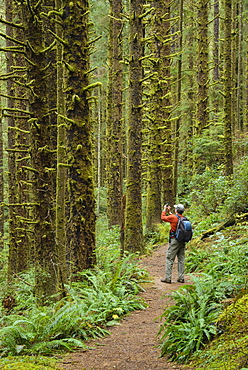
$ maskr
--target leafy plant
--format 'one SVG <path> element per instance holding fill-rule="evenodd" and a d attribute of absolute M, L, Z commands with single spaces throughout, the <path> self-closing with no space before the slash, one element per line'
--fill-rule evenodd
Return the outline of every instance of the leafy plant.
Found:
<path fill-rule="evenodd" d="M 187 271 L 200 273 L 200 277 L 192 277 L 194 285 L 182 288 L 173 294 L 173 299 L 177 303 L 166 309 L 162 317 L 166 319 L 160 329 L 161 341 L 161 356 L 168 354 L 172 360 L 180 362 L 186 362 L 192 355 L 197 356 L 197 354 L 214 335 L 218 334 L 217 318 L 223 309 L 222 302 L 229 297 L 235 297 L 240 293 L 245 291 L 247 280 L 247 266 L 248 262 L 247 241 L 247 230 L 246 225 L 240 225 L 232 228 L 232 232 L 225 230 L 216 234 L 208 240 L 208 243 L 202 244 L 201 248 L 191 247 L 187 252 Z"/>
<path fill-rule="evenodd" d="M 185 194 L 185 184 L 182 189 L 183 195 L 181 198 L 181 202 L 190 205 L 193 213 L 192 216 L 196 217 L 197 221 L 201 221 L 202 215 L 210 216 L 214 214 L 219 217 L 224 217 L 231 214 L 248 211 L 248 157 L 242 157 L 242 163 L 234 167 L 234 174 L 232 178 L 227 178 L 223 173 L 223 169 L 222 165 L 217 168 L 205 167 L 205 171 L 200 174 L 196 174 L 187 184 L 187 191 Z"/>
<path fill-rule="evenodd" d="M 191 250 L 187 251 L 187 259 L 186 268 L 188 272 L 193 272 L 203 271 L 214 278 L 216 282 L 221 280 L 223 285 L 226 285 L 226 289 L 230 291 L 239 290 L 242 288 L 245 283 L 246 279 L 248 259 L 247 245 L 248 245 L 247 241 L 243 237 L 246 227 L 239 226 L 236 230 L 236 236 L 234 241 L 231 234 L 227 237 L 221 232 L 215 234 L 211 245 L 208 245 L 207 249 L 201 249 L 191 248 Z M 237 236 L 237 231 L 242 235 L 239 239 Z"/>
<path fill-rule="evenodd" d="M 216 369 L 222 370 L 227 369 L 233 370 L 246 368 L 245 367 L 248 363 L 248 352 L 247 348 L 248 342 L 247 330 L 248 318 L 247 312 L 248 304 L 248 295 L 246 294 L 231 300 L 217 320 L 217 326 L 221 331 L 220 335 L 215 338 L 211 345 L 207 346 L 204 351 L 195 354 L 190 358 L 193 368 L 209 370 Z"/>
<path fill-rule="evenodd" d="M 221 165 L 219 168 L 215 169 L 208 167 L 207 166 L 204 172 L 200 174 L 196 174 L 187 185 L 188 190 L 188 194 L 186 196 L 186 203 L 190 204 L 193 210 L 198 213 L 198 219 L 200 218 L 199 215 L 209 215 L 213 213 L 217 213 L 219 209 L 219 206 L 223 204 L 228 193 L 229 185 L 230 185 L 228 180 L 223 174 Z"/>
<path fill-rule="evenodd" d="M 176 304 L 166 309 L 160 318 L 165 318 L 165 321 L 162 325 L 159 331 L 161 335 L 161 356 L 169 355 L 170 359 L 180 362 L 186 362 L 193 352 L 198 351 L 216 332 L 216 327 L 214 324 L 220 310 L 219 300 L 225 297 L 225 293 L 222 287 L 213 285 L 213 279 L 209 276 L 205 275 L 201 277 L 193 277 L 195 286 L 186 286 L 173 294 L 173 298 L 176 302 Z"/>
<path fill-rule="evenodd" d="M 207 261 L 209 257 L 209 251 L 207 250 L 194 248 L 192 246 L 190 250 L 186 252 L 187 254 L 186 271 L 191 273 L 197 271 L 202 271 L 204 264 Z"/>
<path fill-rule="evenodd" d="M 240 212 L 248 212 L 248 157 L 244 157 L 241 164 L 235 168 L 233 183 L 233 186 L 229 190 L 228 194 L 223 205 L 221 209 L 224 214 L 232 214 Z"/>
<path fill-rule="evenodd" d="M 11 314 L 0 316 L 0 352 L 2 356 L 8 355 L 31 354 L 44 354 L 48 355 L 54 352 L 63 351 L 85 346 L 84 342 L 89 338 L 103 336 L 108 334 L 108 327 L 118 323 L 121 317 L 131 311 L 138 309 L 144 309 L 147 305 L 137 297 L 137 293 L 142 290 L 141 283 L 147 281 L 147 272 L 142 268 L 138 266 L 136 255 L 128 254 L 121 256 L 120 252 L 117 227 L 102 233 L 98 239 L 97 254 L 98 265 L 93 269 L 84 271 L 78 274 L 78 280 L 67 286 L 68 295 L 65 299 L 46 307 L 39 307 L 34 304 L 31 284 L 25 284 L 21 281 L 16 282 L 17 303 Z M 32 271 L 24 276 L 25 281 L 31 282 L 33 278 Z"/>

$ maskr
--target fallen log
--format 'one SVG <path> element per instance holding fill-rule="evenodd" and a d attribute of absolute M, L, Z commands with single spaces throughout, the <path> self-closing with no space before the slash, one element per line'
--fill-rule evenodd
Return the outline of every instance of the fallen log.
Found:
<path fill-rule="evenodd" d="M 243 222 L 248 220 L 248 213 L 245 213 L 241 214 L 235 214 L 231 216 L 228 220 L 220 224 L 215 227 L 205 231 L 200 237 L 199 239 L 202 240 L 226 228 Z"/>

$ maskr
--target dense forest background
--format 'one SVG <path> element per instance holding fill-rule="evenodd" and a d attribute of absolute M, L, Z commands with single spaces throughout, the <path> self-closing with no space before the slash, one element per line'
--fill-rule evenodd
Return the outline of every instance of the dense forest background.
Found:
<path fill-rule="evenodd" d="M 61 299 L 68 294 L 68 282 L 75 282 L 82 271 L 95 266 L 97 260 L 96 245 L 97 220 L 106 215 L 109 228 L 118 228 L 122 257 L 126 252 L 143 253 L 147 243 L 157 232 L 164 203 L 184 203 L 193 218 L 195 213 L 205 217 L 218 212 L 224 220 L 237 213 L 248 213 L 248 159 L 247 122 L 248 110 L 247 75 L 247 17 L 248 5 L 240 0 L 181 0 L 167 1 L 125 0 L 37 1 L 31 0 L 18 2 L 6 0 L 1 9 L 1 41 L 0 54 L 1 62 L 0 203 L 1 251 L 5 285 L 2 297 L 10 305 L 14 297 L 15 283 L 28 269 L 34 271 L 34 291 L 37 301 L 43 304 Z"/>
<path fill-rule="evenodd" d="M 194 227 L 194 237 L 187 257 L 188 271 L 209 274 L 198 281 L 195 276 L 194 287 L 176 294 L 174 311 L 164 312 L 165 322 L 161 329 L 162 354 L 170 354 L 172 359 L 185 362 L 218 332 L 217 316 L 223 308 L 222 302 L 242 294 L 242 302 L 226 310 L 220 320 L 224 336 L 228 331 L 225 317 L 241 306 L 241 311 L 231 317 L 247 319 L 247 282 L 248 143 L 247 30 L 248 4 L 240 0 L 157 0 L 90 0 L 18 1 L 7 0 L 1 5 L 0 28 L 0 106 L 1 110 L 0 153 L 0 280 L 2 305 L 0 319 L 0 355 L 50 354 L 58 350 L 82 347 L 87 338 L 107 334 L 106 325 L 114 325 L 123 315 L 132 310 L 145 308 L 145 304 L 134 297 L 147 277 L 145 271 L 138 266 L 135 257 L 152 249 L 155 243 L 167 241 L 168 229 L 161 224 L 160 215 L 165 203 L 183 203 Z M 232 328 L 235 338 L 224 339 L 216 354 L 210 353 L 210 362 L 218 357 L 235 356 L 232 369 L 247 366 L 247 333 L 235 323 L 243 345 L 233 345 L 238 333 Z M 228 235 L 224 229 L 234 224 L 233 235 Z M 180 337 L 181 351 L 177 346 Z"/>

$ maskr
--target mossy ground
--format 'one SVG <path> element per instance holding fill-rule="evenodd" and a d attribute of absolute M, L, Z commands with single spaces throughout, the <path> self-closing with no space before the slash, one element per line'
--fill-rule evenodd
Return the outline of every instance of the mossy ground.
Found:
<path fill-rule="evenodd" d="M 0 369 L 3 370 L 53 370 L 57 369 L 55 362 L 56 361 L 49 359 L 51 358 L 39 357 L 35 357 L 25 356 L 19 357 L 9 357 L 2 359 L 0 359 Z"/>
<path fill-rule="evenodd" d="M 232 370 L 245 369 L 248 365 L 248 295 L 246 295 L 235 302 L 228 307 L 220 317 L 219 323 L 220 331 L 222 327 L 223 333 L 214 340 L 211 343 L 202 353 L 197 356 L 200 356 L 191 363 L 197 369 L 214 370 Z"/>
<path fill-rule="evenodd" d="M 208 345 L 202 351 L 195 353 L 190 363 L 190 367 L 196 370 L 204 369 L 205 370 L 248 370 L 248 291 L 246 287 L 238 296 L 226 302 L 227 306 L 219 317 L 217 323 L 219 331 L 219 335 Z M 244 231 L 244 225 L 226 229 L 222 232 L 227 236 L 229 236 L 234 240 L 240 239 L 241 244 L 246 243 L 248 233 Z M 206 248 L 208 247 L 207 242 L 205 240 Z"/>

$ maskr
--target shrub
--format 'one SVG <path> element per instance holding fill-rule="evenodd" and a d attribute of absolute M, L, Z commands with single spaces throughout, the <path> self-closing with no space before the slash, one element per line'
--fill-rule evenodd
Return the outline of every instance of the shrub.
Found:
<path fill-rule="evenodd" d="M 17 295 L 16 299 L 17 304 L 10 314 L 0 316 L 0 352 L 2 356 L 8 355 L 31 354 L 44 354 L 48 355 L 55 352 L 72 350 L 78 347 L 85 347 L 84 341 L 89 338 L 102 336 L 108 333 L 108 327 L 117 323 L 123 315 L 133 310 L 146 308 L 146 304 L 135 295 L 142 289 L 140 283 L 147 280 L 147 272 L 138 265 L 136 255 L 128 254 L 120 256 L 119 239 L 115 237 L 118 233 L 117 227 L 111 230 L 103 231 L 98 239 L 97 258 L 98 263 L 95 269 L 86 270 L 78 274 L 78 280 L 67 286 L 68 294 L 66 298 L 51 306 L 43 307 L 36 306 L 30 285 L 24 284 L 21 280 L 16 288 Z M 25 274 L 25 281 L 31 281 L 32 272 Z"/>
<path fill-rule="evenodd" d="M 248 212 L 248 157 L 246 157 L 240 165 L 235 168 L 234 175 L 233 185 L 230 189 L 227 196 L 222 208 L 222 212 L 232 214 L 242 212 Z"/>
<path fill-rule="evenodd" d="M 175 292 L 172 296 L 176 304 L 166 309 L 160 318 L 165 318 L 165 321 L 162 325 L 159 331 L 161 335 L 161 356 L 168 355 L 171 360 L 175 360 L 182 363 L 187 361 L 192 354 L 200 349 L 216 332 L 215 322 L 218 316 L 220 309 L 219 301 L 225 297 L 225 292 L 221 286 L 215 286 L 213 279 L 209 276 L 205 275 L 201 277 L 193 277 L 195 286 L 186 286 Z"/>

